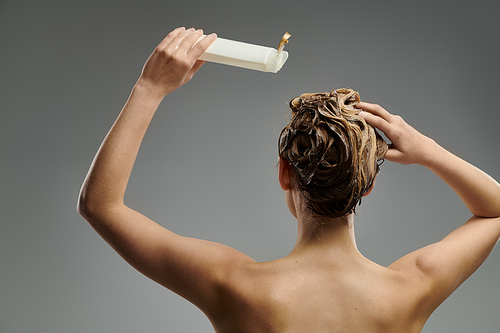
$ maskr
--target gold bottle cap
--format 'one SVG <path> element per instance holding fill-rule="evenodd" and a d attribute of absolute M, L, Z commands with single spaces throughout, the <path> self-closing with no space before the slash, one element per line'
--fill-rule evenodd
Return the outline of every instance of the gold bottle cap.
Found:
<path fill-rule="evenodd" d="M 292 36 L 287 31 L 283 36 L 279 44 L 278 49 L 278 54 L 279 54 L 283 51 L 285 44 L 286 44 L 288 43 L 288 39 Z"/>

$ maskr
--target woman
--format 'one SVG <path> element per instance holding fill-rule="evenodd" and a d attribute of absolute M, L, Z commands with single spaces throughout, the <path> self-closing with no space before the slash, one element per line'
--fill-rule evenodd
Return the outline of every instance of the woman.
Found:
<path fill-rule="evenodd" d="M 81 191 L 78 210 L 92 226 L 121 256 L 142 273 L 196 305 L 207 315 L 217 332 L 420 332 L 431 313 L 465 280 L 477 269 L 492 251 L 500 236 L 500 185 L 486 174 L 450 153 L 378 105 L 360 102 L 356 93 L 349 90 L 339 90 L 326 94 L 305 94 L 291 101 L 292 119 L 280 136 L 279 182 L 285 193 L 287 205 L 299 224 L 296 244 L 289 256 L 271 262 L 259 263 L 232 248 L 216 243 L 179 236 L 124 205 L 123 200 L 128 180 L 143 137 L 155 111 L 164 97 L 190 80 L 203 63 L 198 58 L 217 37 L 212 33 L 198 42 L 203 33 L 199 30 L 179 28 L 171 32 L 158 46 L 149 58 L 127 102 L 96 155 Z M 387 267 L 380 266 L 363 257 L 357 249 L 353 230 L 354 210 L 361 197 L 369 193 L 375 181 L 379 162 L 384 156 L 387 160 L 404 164 L 417 163 L 429 168 L 455 191 L 471 211 L 472 218 L 439 242 L 410 253 Z M 383 132 L 392 143 L 388 148 L 376 134 L 373 127 Z"/>

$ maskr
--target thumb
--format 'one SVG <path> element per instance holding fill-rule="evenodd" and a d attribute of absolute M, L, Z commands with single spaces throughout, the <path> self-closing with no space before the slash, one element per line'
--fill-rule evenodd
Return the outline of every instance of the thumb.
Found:
<path fill-rule="evenodd" d="M 401 163 L 403 157 L 403 153 L 401 151 L 394 147 L 390 147 L 386 153 L 384 157 L 384 159 L 385 159 L 392 162 Z"/>

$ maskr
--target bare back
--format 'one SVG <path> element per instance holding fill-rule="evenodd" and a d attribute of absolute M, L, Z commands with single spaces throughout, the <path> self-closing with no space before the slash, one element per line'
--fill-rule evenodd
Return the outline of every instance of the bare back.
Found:
<path fill-rule="evenodd" d="M 243 264 L 227 279 L 223 294 L 224 304 L 214 316 L 209 315 L 217 332 L 372 332 L 420 332 L 429 314 L 421 313 L 419 306 L 419 300 L 424 293 L 416 288 L 416 278 L 410 274 L 383 267 L 367 260 L 358 260 L 328 263 L 306 260 L 296 260 L 289 257 L 270 262 Z"/>

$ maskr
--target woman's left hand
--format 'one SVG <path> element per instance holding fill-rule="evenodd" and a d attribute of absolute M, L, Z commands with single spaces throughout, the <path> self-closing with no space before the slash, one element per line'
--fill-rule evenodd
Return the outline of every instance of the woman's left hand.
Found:
<path fill-rule="evenodd" d="M 145 86 L 156 96 L 161 99 L 184 84 L 188 82 L 205 62 L 198 59 L 215 40 L 218 37 L 214 34 L 209 35 L 200 40 L 203 35 L 203 31 L 193 29 L 177 28 L 168 34 L 166 38 L 158 45 L 148 59 L 144 67 L 137 84 Z"/>

